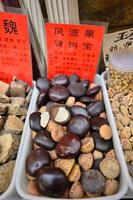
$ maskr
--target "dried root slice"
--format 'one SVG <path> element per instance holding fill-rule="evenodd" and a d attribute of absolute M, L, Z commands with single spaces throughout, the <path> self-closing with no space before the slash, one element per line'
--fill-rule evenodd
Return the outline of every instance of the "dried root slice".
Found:
<path fill-rule="evenodd" d="M 19 145 L 19 139 L 15 136 L 11 134 L 3 134 L 5 135 L 1 135 L 0 138 L 0 164 L 1 164 L 5 162 L 10 158 L 10 159 L 14 158 L 15 155 L 18 149 Z"/>
<path fill-rule="evenodd" d="M 65 174 L 67 176 L 68 176 L 72 169 L 75 163 L 75 160 L 73 159 L 59 159 L 55 160 L 55 167 L 57 167 L 61 169 Z"/>
<path fill-rule="evenodd" d="M 5 123 L 4 128 L 7 132 L 11 133 L 20 134 L 23 130 L 24 123 L 20 118 L 13 115 L 9 115 L 8 118 Z"/>
<path fill-rule="evenodd" d="M 12 176 L 15 165 L 15 160 L 11 160 L 13 161 L 10 161 L 7 163 L 0 166 L 0 193 L 4 192 L 8 188 L 11 181 Z"/>

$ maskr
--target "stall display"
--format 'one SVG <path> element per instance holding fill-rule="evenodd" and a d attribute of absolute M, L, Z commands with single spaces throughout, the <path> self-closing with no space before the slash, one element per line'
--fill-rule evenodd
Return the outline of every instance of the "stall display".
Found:
<path fill-rule="evenodd" d="M 12 82 L 9 84 L 2 81 L 0 81 L 0 193 L 4 193 L 8 188 L 12 179 L 13 171 L 14 171 L 15 163 L 20 142 L 26 116 L 28 110 L 28 106 L 30 102 L 32 91 L 31 87 L 24 81 L 14 78 Z"/>

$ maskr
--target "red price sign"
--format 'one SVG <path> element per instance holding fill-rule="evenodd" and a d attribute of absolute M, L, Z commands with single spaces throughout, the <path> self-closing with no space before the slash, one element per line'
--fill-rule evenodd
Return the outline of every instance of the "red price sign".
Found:
<path fill-rule="evenodd" d="M 77 25 L 59 24 L 55 24 L 47 23 L 46 26 L 47 45 L 48 55 L 48 77 L 50 78 L 54 75 L 60 73 L 64 73 L 68 75 L 75 73 L 79 74 L 81 78 L 88 79 L 92 82 L 96 73 L 98 62 L 104 34 L 105 29 L 103 26 L 85 25 Z"/>
<path fill-rule="evenodd" d="M 28 28 L 28 19 L 26 15 L 22 14 L 18 14 L 2 12 L 0 14 L 0 80 L 2 80 L 9 83 L 15 75 L 18 79 L 21 79 L 25 81 L 26 81 L 30 84 L 32 84 L 32 66 L 31 59 L 30 42 Z"/>

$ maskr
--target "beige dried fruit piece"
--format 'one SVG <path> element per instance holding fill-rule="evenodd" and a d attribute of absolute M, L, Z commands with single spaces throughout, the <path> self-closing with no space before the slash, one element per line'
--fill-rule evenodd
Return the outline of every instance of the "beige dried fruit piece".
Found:
<path fill-rule="evenodd" d="M 119 182 L 116 180 L 107 179 L 106 182 L 104 193 L 106 196 L 116 194 L 118 192 L 119 186 Z"/>
<path fill-rule="evenodd" d="M 74 182 L 70 189 L 69 196 L 70 198 L 74 199 L 79 198 L 83 198 L 84 194 L 84 192 L 81 184 L 78 180 L 77 182 Z"/>
<path fill-rule="evenodd" d="M 113 100 L 111 104 L 112 108 L 119 108 L 120 104 L 119 101 L 115 100 Z"/>
<path fill-rule="evenodd" d="M 58 126 L 52 129 L 51 134 L 52 139 L 56 142 L 59 142 L 61 139 L 66 133 L 63 128 L 62 126 L 58 125 Z"/>
<path fill-rule="evenodd" d="M 93 163 L 93 157 L 92 153 L 82 153 L 84 154 L 80 154 L 78 158 L 78 162 L 81 167 L 83 171 L 87 171 L 88 170 L 92 167 Z"/>
<path fill-rule="evenodd" d="M 120 110 L 123 115 L 126 116 L 129 114 L 128 111 L 127 107 L 124 105 L 120 105 Z"/>
<path fill-rule="evenodd" d="M 96 95 L 94 99 L 97 100 L 103 100 L 103 96 L 101 91 L 99 91 Z"/>
<path fill-rule="evenodd" d="M 60 159 L 55 160 L 55 167 L 59 168 L 64 172 L 66 176 L 68 176 L 72 169 L 75 163 L 75 160 L 73 159 L 64 159 L 58 158 Z"/>
<path fill-rule="evenodd" d="M 56 160 L 58 157 L 55 150 L 48 151 L 49 155 L 50 153 L 51 160 Z"/>
<path fill-rule="evenodd" d="M 120 109 L 115 107 L 113 108 L 112 109 L 112 110 L 114 114 L 118 114 L 120 111 L 118 110 Z"/>
<path fill-rule="evenodd" d="M 94 141 L 92 137 L 85 137 L 85 138 L 81 140 L 81 152 L 86 153 L 91 153 L 89 152 L 93 151 L 94 147 Z"/>
<path fill-rule="evenodd" d="M 47 130 L 47 131 L 51 132 L 52 130 L 58 126 L 58 124 L 54 122 L 54 121 L 50 119 L 50 120 L 46 128 Z"/>
<path fill-rule="evenodd" d="M 12 133 L 19 134 L 23 131 L 24 123 L 20 118 L 13 115 L 9 115 L 8 118 L 5 123 L 4 128 L 6 131 Z"/>
<path fill-rule="evenodd" d="M 124 151 L 124 155 L 126 162 L 128 162 L 133 161 L 133 151 L 131 150 L 126 150 Z"/>
<path fill-rule="evenodd" d="M 4 163 L 5 162 L 10 158 L 11 159 L 15 156 L 17 149 L 18 151 L 19 143 L 19 139 L 12 134 L 3 134 L 5 135 L 1 135 L 0 138 L 0 164 Z"/>
<path fill-rule="evenodd" d="M 9 88 L 9 84 L 6 83 L 2 81 L 0 81 L 0 94 L 6 94 L 8 92 Z"/>
<path fill-rule="evenodd" d="M 133 134 L 133 127 L 131 127 L 130 129 L 132 136 Z"/>
<path fill-rule="evenodd" d="M 45 111 L 46 112 L 42 112 L 41 115 L 40 125 L 44 128 L 46 127 L 49 121 L 50 117 L 49 112 Z"/>
<path fill-rule="evenodd" d="M 123 150 L 131 150 L 132 146 L 130 140 L 128 138 L 125 138 L 121 139 L 121 142 Z"/>
<path fill-rule="evenodd" d="M 77 101 L 74 105 L 80 106 L 84 108 L 86 108 L 86 104 L 85 104 L 81 102 Z"/>
<path fill-rule="evenodd" d="M 93 152 L 93 156 L 94 160 L 103 158 L 103 153 L 97 150 L 94 150 Z"/>
<path fill-rule="evenodd" d="M 129 139 L 131 136 L 131 131 L 130 127 L 127 126 L 125 127 L 124 128 L 121 132 L 120 137 L 121 139 L 125 138 Z"/>
<path fill-rule="evenodd" d="M 40 113 L 42 113 L 46 111 L 46 106 L 42 106 L 39 110 Z"/>
<path fill-rule="evenodd" d="M 37 196 L 41 196 L 41 195 L 37 189 L 37 187 L 35 181 L 29 181 L 27 189 L 29 194 Z"/>
<path fill-rule="evenodd" d="M 32 133 L 32 139 L 34 139 L 37 134 L 37 132 L 33 131 L 32 131 L 31 135 Z"/>
<path fill-rule="evenodd" d="M 123 126 L 128 126 L 130 122 L 130 118 L 127 116 L 120 115 L 120 120 Z"/>
<path fill-rule="evenodd" d="M 99 132 L 99 133 L 102 139 L 103 138 L 104 140 L 108 140 L 112 138 L 112 130 L 110 126 L 106 124 L 105 124 L 101 126 Z"/>
<path fill-rule="evenodd" d="M 0 193 L 2 193 L 6 191 L 6 190 L 9 186 L 12 178 L 13 172 L 15 165 L 15 160 L 11 160 L 13 161 L 10 161 L 0 166 Z"/>
<path fill-rule="evenodd" d="M 65 106 L 72 107 L 74 105 L 75 101 L 75 97 L 70 96 L 69 98 L 68 96 L 68 98 L 65 104 L 67 105 Z"/>
<path fill-rule="evenodd" d="M 0 92 L 0 102 L 3 103 L 10 103 L 11 102 L 11 98 L 4 94 L 1 94 Z"/>
<path fill-rule="evenodd" d="M 115 160 L 116 157 L 114 149 L 112 149 L 106 153 L 105 157 L 108 158 L 114 158 Z"/>
<path fill-rule="evenodd" d="M 119 164 L 117 160 L 113 158 L 104 158 L 100 163 L 100 169 L 104 176 L 109 179 L 114 179 L 118 177 L 120 173 L 120 168 Z"/>
<path fill-rule="evenodd" d="M 76 163 L 70 173 L 68 178 L 70 182 L 74 182 L 79 180 L 81 176 L 81 173 L 80 166 L 77 164 Z"/>

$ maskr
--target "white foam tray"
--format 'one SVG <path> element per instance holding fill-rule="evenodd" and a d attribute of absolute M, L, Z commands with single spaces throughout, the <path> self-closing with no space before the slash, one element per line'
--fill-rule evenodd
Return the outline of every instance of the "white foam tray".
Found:
<path fill-rule="evenodd" d="M 109 111 L 112 119 L 112 126 L 115 128 L 113 128 L 116 133 L 116 138 L 117 136 L 118 140 L 117 142 L 120 148 L 119 149 L 120 154 L 121 156 L 121 160 L 123 164 L 123 168 L 125 172 L 125 180 L 127 183 L 131 191 L 133 192 L 133 179 L 130 175 L 128 171 L 128 170 L 124 156 L 124 155 L 121 144 L 118 134 L 117 130 L 116 125 L 113 114 L 111 107 L 110 101 L 109 99 L 107 90 L 106 85 L 107 73 L 105 72 L 103 72 L 101 78 L 102 78 L 103 86 L 103 90 L 104 88 L 106 98 L 109 106 L 107 107 L 109 107 Z"/>
<path fill-rule="evenodd" d="M 21 141 L 19 147 L 18 153 L 17 155 L 16 162 L 12 178 L 11 182 L 8 188 L 5 192 L 0 195 L 0 200 L 4 199 L 5 200 L 9 198 L 17 198 L 19 197 L 16 191 L 15 184 L 16 179 L 19 167 L 21 164 L 21 156 L 23 148 L 23 144 L 25 140 L 25 136 L 27 128 L 28 120 L 28 116 L 31 114 L 32 110 L 32 106 L 34 102 L 34 94 L 35 90 L 33 90 L 33 92 L 30 103 L 28 109 L 27 116 L 25 122 L 24 128 L 22 134 Z M 35 84 L 34 82 L 33 84 Z"/>
<path fill-rule="evenodd" d="M 41 197 L 39 197 L 28 194 L 27 188 L 28 182 L 25 172 L 25 162 L 26 158 L 31 151 L 32 144 L 31 133 L 31 132 L 28 121 L 29 116 L 27 116 L 27 122 L 25 131 L 24 135 L 25 137 L 23 143 L 21 143 L 21 151 L 22 149 L 20 163 L 17 167 L 16 188 L 18 193 L 21 197 L 25 199 L 36 200 L 44 200 L 48 199 L 55 200 L 55 198 Z M 118 137 L 116 140 L 116 133 L 113 131 L 113 141 L 116 154 L 117 158 L 119 161 L 121 166 L 120 185 L 119 191 L 115 195 L 100 197 L 96 198 L 95 199 L 100 200 L 113 200 L 122 198 L 126 193 L 127 191 L 127 185 L 125 181 L 123 165 L 123 162 L 120 155 L 119 146 L 121 144 L 117 143 L 118 139 Z M 33 97 L 34 101 L 30 102 L 32 103 L 32 112 L 36 111 L 37 110 L 36 106 L 36 102 L 38 95 L 38 91 L 35 87 L 34 90 Z M 110 113 L 108 111 L 108 104 L 106 103 L 106 99 L 105 92 L 103 91 L 105 106 L 107 113 L 108 120 L 111 126 L 112 130 L 113 130 L 112 121 L 112 117 L 110 117 Z M 103 84 L 100 75 L 97 75 L 96 78 L 95 82 L 103 87 Z M 95 198 L 89 198 L 91 200 L 95 200 L 93 199 Z M 62 199 L 60 198 L 60 200 L 64 200 Z"/>

